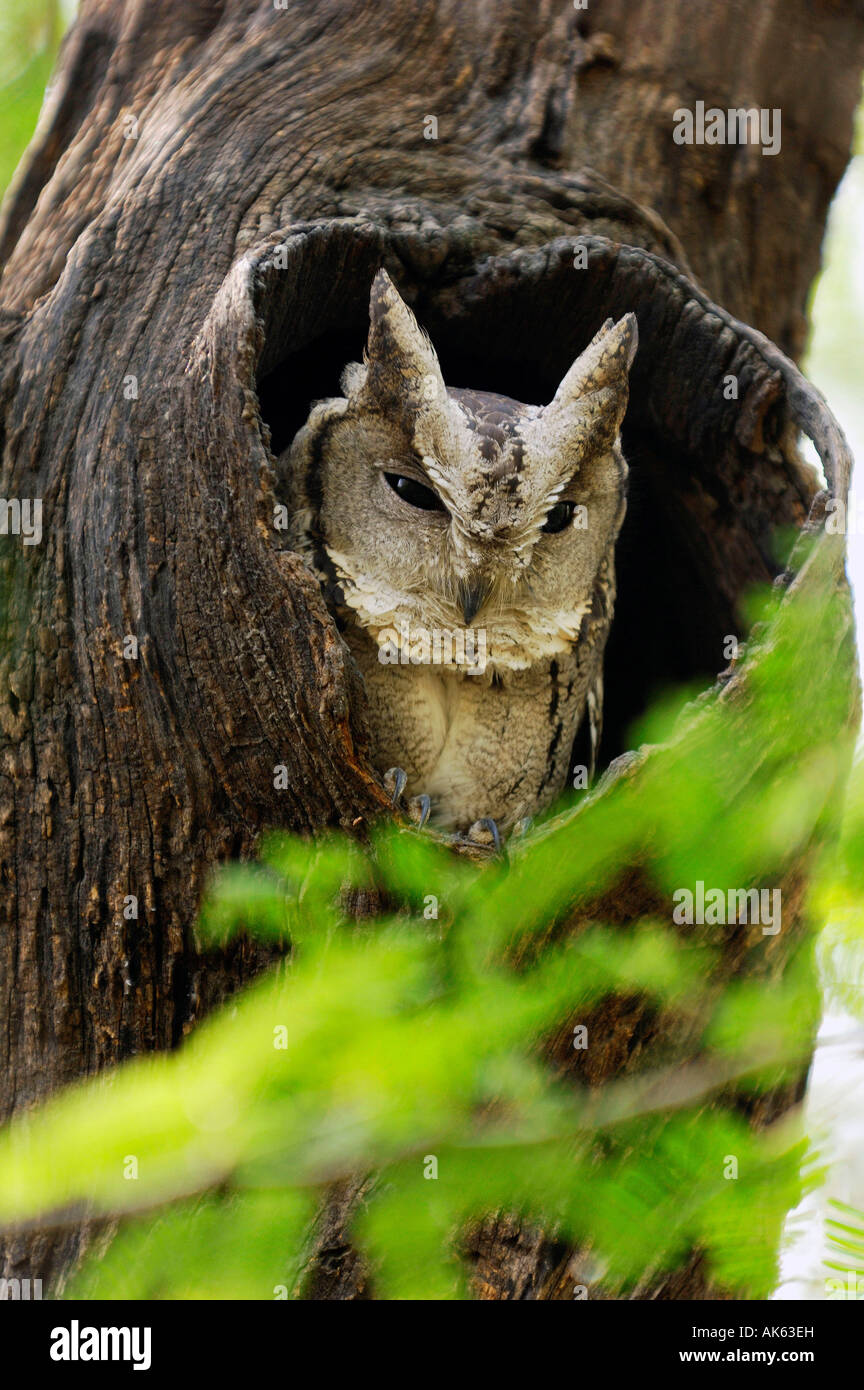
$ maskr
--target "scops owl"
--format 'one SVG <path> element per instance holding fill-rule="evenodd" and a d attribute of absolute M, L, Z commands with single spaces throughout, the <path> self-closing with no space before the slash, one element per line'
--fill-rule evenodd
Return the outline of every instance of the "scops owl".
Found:
<path fill-rule="evenodd" d="M 435 350 L 383 269 L 372 283 L 366 361 L 346 367 L 340 383 L 345 396 L 318 402 L 280 462 L 289 496 L 293 543 L 318 577 L 365 683 L 376 767 L 405 770 L 397 788 L 431 806 L 434 824 L 462 831 L 488 818 L 504 831 L 553 802 L 567 782 L 573 739 L 586 713 L 595 749 L 602 715 L 602 662 L 615 593 L 614 546 L 624 517 L 627 471 L 618 436 L 628 397 L 628 374 L 637 346 L 636 317 L 608 320 L 565 375 L 551 402 L 543 408 L 484 391 L 446 388 Z"/>

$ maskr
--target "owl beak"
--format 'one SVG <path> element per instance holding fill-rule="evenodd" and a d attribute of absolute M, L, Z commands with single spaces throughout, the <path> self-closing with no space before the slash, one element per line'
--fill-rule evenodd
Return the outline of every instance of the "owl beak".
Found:
<path fill-rule="evenodd" d="M 488 597 L 491 585 L 486 581 L 475 581 L 474 583 L 462 585 L 461 590 L 462 611 L 465 626 L 469 625 L 474 617 L 482 607 Z"/>

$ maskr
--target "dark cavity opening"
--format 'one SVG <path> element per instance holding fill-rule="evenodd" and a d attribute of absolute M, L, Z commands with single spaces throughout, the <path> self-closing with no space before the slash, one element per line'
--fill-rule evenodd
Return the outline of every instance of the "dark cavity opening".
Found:
<path fill-rule="evenodd" d="M 609 276 L 574 275 L 568 256 L 523 258 L 513 274 L 497 269 L 517 258 L 486 264 L 475 276 L 450 284 L 418 286 L 380 244 L 355 244 L 347 256 L 343 243 L 330 259 L 317 247 L 300 273 L 268 271 L 259 306 L 266 332 L 258 379 L 260 405 L 275 457 L 286 449 L 316 400 L 340 394 L 339 378 L 346 363 L 361 360 L 368 327 L 368 292 L 375 270 L 383 263 L 434 342 L 448 385 L 496 391 L 533 404 L 550 400 L 567 368 L 607 317 L 634 310 L 639 318 L 640 347 L 631 377 L 631 402 L 622 434 L 630 471 L 627 517 L 617 547 L 617 603 L 605 660 L 604 730 L 599 770 L 628 748 L 631 727 L 660 694 L 681 685 L 707 687 L 727 665 L 723 650 L 727 637 L 747 638 L 742 601 L 757 584 L 769 584 L 782 568 L 776 544 L 777 527 L 801 525 L 807 505 L 777 450 L 776 475 L 765 484 L 765 458 L 752 456 L 734 437 L 737 407 L 718 407 L 716 381 L 728 366 L 728 341 L 714 362 L 710 323 L 697 324 L 685 341 L 653 284 L 610 282 Z M 573 766 L 588 762 L 587 738 L 580 733 L 573 751 Z M 765 431 L 781 434 L 781 422 L 765 419 Z M 762 487 L 747 484 L 758 462 Z"/>

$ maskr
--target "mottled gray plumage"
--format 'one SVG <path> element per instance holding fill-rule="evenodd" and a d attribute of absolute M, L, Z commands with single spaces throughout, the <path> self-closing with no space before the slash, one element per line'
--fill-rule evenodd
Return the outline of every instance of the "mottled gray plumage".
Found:
<path fill-rule="evenodd" d="M 504 828 L 548 805 L 563 790 L 574 737 L 587 708 L 595 747 L 602 714 L 602 660 L 615 594 L 614 547 L 625 511 L 626 470 L 619 439 L 637 333 L 634 315 L 606 323 L 568 372 L 550 404 L 541 408 L 489 393 L 446 387 L 433 348 L 383 269 L 371 287 L 369 336 L 364 365 L 351 364 L 342 375 L 344 397 L 318 402 L 284 458 L 295 543 L 320 579 L 365 682 L 377 767 L 406 769 L 409 795 L 427 793 L 439 824 L 464 829 L 480 817 L 492 817 Z M 486 666 L 472 675 L 458 661 L 458 644 L 467 628 L 485 635 Z M 443 646 L 432 663 L 410 664 L 411 655 L 429 656 L 422 633 L 451 633 L 457 654 Z"/>

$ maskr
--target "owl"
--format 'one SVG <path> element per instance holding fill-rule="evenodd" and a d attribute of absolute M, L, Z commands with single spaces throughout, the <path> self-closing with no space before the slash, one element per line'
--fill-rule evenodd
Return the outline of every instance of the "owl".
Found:
<path fill-rule="evenodd" d="M 341 378 L 342 396 L 317 402 L 279 464 L 291 517 L 292 543 L 316 574 L 365 684 L 374 761 L 394 791 L 444 830 L 497 836 L 551 804 L 566 785 L 575 734 L 586 716 L 595 750 L 602 718 L 602 667 L 615 593 L 614 548 L 625 515 L 627 469 L 618 437 L 628 398 L 629 371 L 638 342 L 634 315 L 604 325 L 567 372 L 550 403 L 541 407 L 485 391 L 446 387 L 433 345 L 382 268 L 371 285 L 369 334 L 363 364 L 348 364 Z"/>

